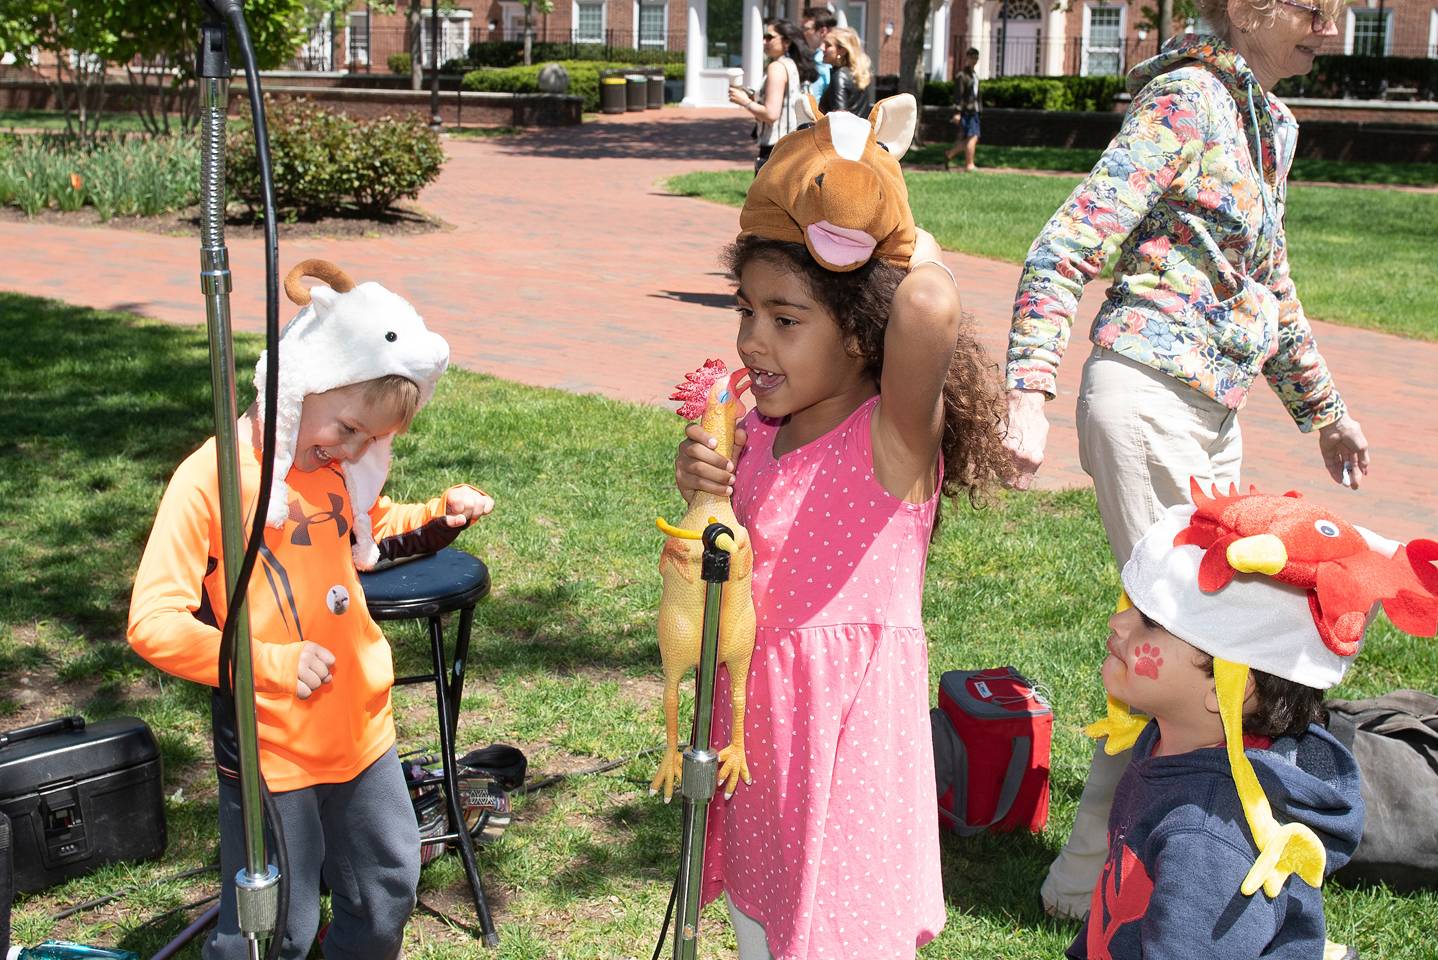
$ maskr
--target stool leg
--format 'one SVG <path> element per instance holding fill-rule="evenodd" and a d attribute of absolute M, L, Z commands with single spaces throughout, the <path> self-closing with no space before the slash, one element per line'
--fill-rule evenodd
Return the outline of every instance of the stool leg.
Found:
<path fill-rule="evenodd" d="M 452 740 L 457 732 L 457 720 L 461 708 L 464 673 L 466 667 L 475 607 L 471 605 L 460 610 L 454 657 L 449 684 L 450 730 Z"/>
<path fill-rule="evenodd" d="M 486 946 L 497 947 L 499 940 L 481 884 L 470 835 L 465 823 L 459 803 L 459 789 L 453 737 L 451 733 L 449 699 L 444 667 L 444 644 L 440 617 L 436 616 L 429 619 L 442 756 L 444 767 L 445 795 L 450 831 L 457 835 L 457 843 L 478 916 L 482 939 Z"/>

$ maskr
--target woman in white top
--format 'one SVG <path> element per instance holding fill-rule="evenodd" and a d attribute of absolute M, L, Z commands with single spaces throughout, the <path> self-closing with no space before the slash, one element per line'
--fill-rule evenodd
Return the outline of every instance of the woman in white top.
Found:
<path fill-rule="evenodd" d="M 791 22 L 781 19 L 765 20 L 763 50 L 768 62 L 763 86 L 756 97 L 743 87 L 731 87 L 729 93 L 730 101 L 748 111 L 757 122 L 755 135 L 758 142 L 758 154 L 755 166 L 756 173 L 767 159 L 775 144 L 797 126 L 795 106 L 802 93 L 802 85 L 817 79 L 817 72 L 812 51 L 805 46 L 802 31 Z"/>

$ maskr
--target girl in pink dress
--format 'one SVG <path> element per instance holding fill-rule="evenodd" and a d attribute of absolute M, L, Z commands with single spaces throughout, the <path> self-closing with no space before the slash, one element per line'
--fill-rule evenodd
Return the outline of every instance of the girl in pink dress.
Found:
<path fill-rule="evenodd" d="M 715 453 L 697 424 L 690 426 L 676 465 L 681 492 L 733 490 L 736 515 L 749 531 L 754 550 L 753 590 L 758 626 L 750 674 L 745 739 L 752 782 L 711 803 L 703 899 L 727 895 L 742 959 L 906 958 L 941 931 L 946 915 L 939 866 L 935 784 L 929 722 L 928 664 L 921 605 L 927 549 L 943 495 L 975 494 L 1004 470 L 997 377 L 961 321 L 959 294 L 932 238 L 921 232 L 908 271 L 876 258 L 850 272 L 830 272 L 819 265 L 803 245 L 746 233 L 727 253 L 728 268 L 737 282 L 738 352 L 750 375 L 754 409 L 743 419 L 737 469 Z M 714 710 L 714 744 L 728 742 L 730 714 L 727 679 L 720 676 Z"/>

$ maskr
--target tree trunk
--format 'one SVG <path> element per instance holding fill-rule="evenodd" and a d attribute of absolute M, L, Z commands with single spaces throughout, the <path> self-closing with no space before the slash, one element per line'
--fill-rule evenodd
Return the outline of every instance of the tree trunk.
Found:
<path fill-rule="evenodd" d="M 1157 6 L 1157 17 L 1156 34 L 1158 47 L 1160 50 L 1172 34 L 1172 26 L 1174 17 L 1173 6 L 1173 0 L 1156 0 Z"/>
<path fill-rule="evenodd" d="M 418 91 L 423 88 L 423 35 L 422 0 L 410 0 L 407 12 L 407 19 L 409 23 L 409 29 L 411 64 L 411 90 Z"/>
<path fill-rule="evenodd" d="M 914 143 L 922 143 L 922 116 L 923 88 L 927 78 L 923 62 L 924 42 L 933 0 L 904 0 L 902 9 L 903 23 L 900 44 L 899 90 L 913 94 L 919 105 L 919 122 L 916 127 Z"/>
<path fill-rule="evenodd" d="M 532 65 L 532 19 L 533 3 L 525 3 L 523 62 L 527 66 Z"/>

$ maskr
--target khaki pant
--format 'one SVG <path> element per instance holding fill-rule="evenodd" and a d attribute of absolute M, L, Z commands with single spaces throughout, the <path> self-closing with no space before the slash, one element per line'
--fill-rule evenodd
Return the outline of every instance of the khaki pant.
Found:
<path fill-rule="evenodd" d="M 1094 481 L 1099 511 L 1116 562 L 1121 569 L 1138 540 L 1169 506 L 1189 502 L 1189 477 L 1197 477 L 1206 490 L 1214 482 L 1225 488 L 1238 482 L 1242 445 L 1236 412 L 1150 368 L 1095 345 L 1083 371 L 1076 416 L 1081 465 Z M 1129 759 L 1127 752 L 1112 758 L 1103 752 L 1101 742 L 1096 748 L 1071 835 L 1049 871 L 1040 892 L 1047 908 L 1061 916 L 1080 918 L 1086 911 L 1107 852 L 1107 822 L 1114 792 Z"/>

